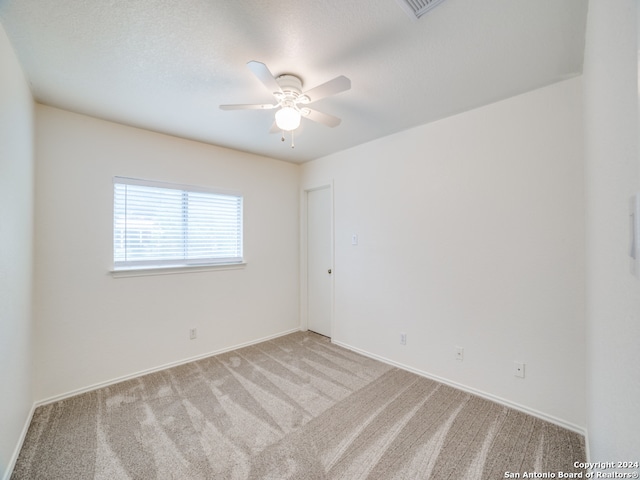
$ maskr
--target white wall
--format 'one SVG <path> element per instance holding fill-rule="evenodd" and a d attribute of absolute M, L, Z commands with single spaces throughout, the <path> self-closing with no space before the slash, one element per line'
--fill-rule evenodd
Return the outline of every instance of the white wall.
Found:
<path fill-rule="evenodd" d="M 22 432 L 29 415 L 33 401 L 31 383 L 32 272 L 33 186 L 33 102 L 29 88 L 2 25 L 0 27 L 0 479 L 6 474 Z"/>
<path fill-rule="evenodd" d="M 587 420 L 591 459 L 595 461 L 615 461 L 630 458 L 637 460 L 640 449 L 640 363 L 638 359 L 640 340 L 640 281 L 630 274 L 629 241 L 629 197 L 640 190 L 640 170 L 638 158 L 638 74 L 636 36 L 637 1 L 629 0 L 612 1 L 592 0 L 589 5 L 584 70 L 585 106 L 587 228 L 587 341 L 588 363 Z"/>
<path fill-rule="evenodd" d="M 37 337 L 36 398 L 40 400 L 145 370 L 298 328 L 298 167 L 284 162 L 140 130 L 40 105 L 36 106 L 36 307 Z M 112 177 L 116 175 L 236 190 L 244 195 L 245 269 L 116 279 L 109 274 L 112 261 Z M 198 328 L 198 339 L 190 341 L 188 333 L 190 327 Z"/>
<path fill-rule="evenodd" d="M 303 165 L 302 187 L 311 187 L 333 177 L 335 209 L 335 295 L 334 340 L 525 407 L 580 429 L 585 426 L 584 229 L 581 79 L 572 79 L 552 86 L 378 140 Z M 512 371 L 515 360 L 526 363 L 526 379 L 515 378 Z M 454 346 L 464 347 L 464 361 L 454 359 Z M 400 331 L 407 332 L 407 346 L 399 345 Z M 351 246 L 351 234 L 359 234 L 359 246 Z"/>

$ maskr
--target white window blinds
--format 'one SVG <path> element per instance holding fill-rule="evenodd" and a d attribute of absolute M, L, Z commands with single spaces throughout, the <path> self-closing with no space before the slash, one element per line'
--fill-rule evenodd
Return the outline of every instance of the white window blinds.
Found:
<path fill-rule="evenodd" d="M 242 263 L 242 196 L 222 194 L 205 188 L 175 185 L 114 176 L 114 269 Z"/>

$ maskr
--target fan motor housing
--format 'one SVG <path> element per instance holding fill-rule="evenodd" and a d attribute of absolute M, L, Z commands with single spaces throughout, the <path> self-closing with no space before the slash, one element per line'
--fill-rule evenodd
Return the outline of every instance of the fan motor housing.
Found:
<path fill-rule="evenodd" d="M 299 96 L 302 92 L 302 83 L 301 79 L 293 75 L 285 74 L 276 78 L 277 82 L 280 87 L 285 94 L 290 93 L 296 94 L 293 96 Z"/>

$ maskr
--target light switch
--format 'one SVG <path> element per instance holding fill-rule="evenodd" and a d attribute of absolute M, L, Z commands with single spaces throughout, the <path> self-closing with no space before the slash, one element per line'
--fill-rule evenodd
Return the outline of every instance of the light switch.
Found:
<path fill-rule="evenodd" d="M 358 245 L 358 236 L 357 234 L 353 234 L 352 237 L 352 245 Z"/>

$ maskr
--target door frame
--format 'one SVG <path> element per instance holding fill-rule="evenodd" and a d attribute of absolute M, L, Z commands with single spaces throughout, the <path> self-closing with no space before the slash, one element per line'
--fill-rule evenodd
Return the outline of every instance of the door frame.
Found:
<path fill-rule="evenodd" d="M 308 307 L 308 218 L 308 195 L 311 192 L 328 188 L 330 201 L 330 257 L 332 273 L 330 276 L 330 330 L 332 339 L 334 332 L 334 306 L 335 298 L 334 294 L 335 262 L 334 254 L 335 248 L 334 209 L 334 192 L 333 179 L 325 182 L 315 183 L 311 185 L 305 186 L 301 189 L 300 200 L 300 313 L 300 328 L 303 332 L 308 330 L 308 320 L 309 316 Z"/>

